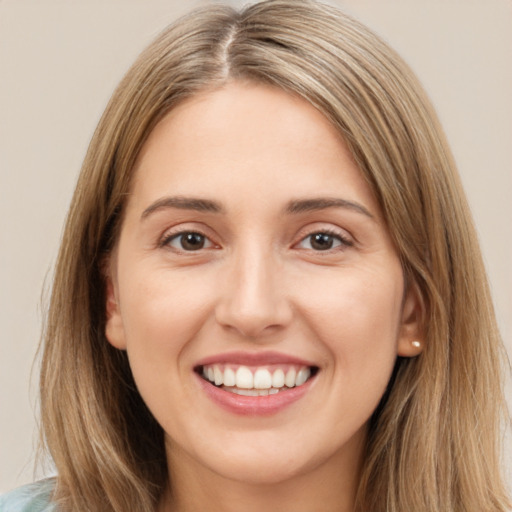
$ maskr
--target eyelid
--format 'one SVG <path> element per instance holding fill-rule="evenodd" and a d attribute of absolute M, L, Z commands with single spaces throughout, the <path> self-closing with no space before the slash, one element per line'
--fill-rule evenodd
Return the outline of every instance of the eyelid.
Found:
<path fill-rule="evenodd" d="M 158 238 L 157 245 L 160 248 L 169 248 L 177 252 L 190 254 L 191 253 L 198 253 L 204 250 L 215 248 L 220 248 L 219 244 L 214 241 L 214 237 L 208 233 L 209 230 L 203 228 L 196 225 L 179 224 L 168 229 Z M 170 246 L 169 242 L 172 240 L 188 233 L 196 233 L 202 236 L 210 242 L 210 246 L 199 249 L 196 251 L 186 251 Z"/>
<path fill-rule="evenodd" d="M 215 234 L 210 234 L 211 230 L 193 222 L 180 224 L 166 229 L 157 241 L 157 248 L 169 248 L 174 251 L 188 254 L 201 252 L 205 250 L 216 249 L 221 248 L 221 244 L 217 243 Z M 332 236 L 340 240 L 340 246 L 322 251 L 311 249 L 303 249 L 313 251 L 318 253 L 322 252 L 326 254 L 351 247 L 355 245 L 356 241 L 354 237 L 344 229 L 330 225 L 326 226 L 324 223 L 316 222 L 300 229 L 294 238 L 296 241 L 292 244 L 292 248 L 297 248 L 297 246 L 311 236 L 320 233 Z M 169 242 L 177 237 L 189 233 L 197 233 L 204 237 L 209 242 L 209 246 L 193 251 L 180 250 L 179 248 L 170 247 Z"/>
<path fill-rule="evenodd" d="M 205 249 L 209 249 L 214 246 L 213 242 L 206 236 L 201 233 L 193 231 L 187 231 L 175 234 L 168 237 L 165 243 L 166 246 L 171 247 L 175 250 L 181 252 L 199 252 Z M 182 237 L 189 234 L 198 235 L 202 237 L 205 242 L 203 246 L 193 250 L 187 250 L 180 247 L 177 247 L 172 244 L 176 241 L 183 242 Z"/>
<path fill-rule="evenodd" d="M 294 248 L 306 240 L 307 238 L 320 233 L 332 236 L 340 240 L 340 246 L 322 251 L 314 251 L 314 249 L 303 249 L 306 250 L 312 250 L 315 252 L 327 254 L 338 250 L 342 250 L 355 245 L 354 237 L 347 233 L 347 231 L 340 228 L 333 227 L 332 225 L 328 226 L 328 227 L 320 223 L 316 223 L 312 226 L 310 225 L 301 229 L 297 235 L 297 240 L 293 245 Z"/>

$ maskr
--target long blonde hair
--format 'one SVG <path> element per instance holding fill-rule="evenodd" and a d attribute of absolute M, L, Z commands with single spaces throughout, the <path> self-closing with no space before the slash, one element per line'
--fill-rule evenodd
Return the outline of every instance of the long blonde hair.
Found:
<path fill-rule="evenodd" d="M 105 338 L 105 294 L 102 266 L 117 237 L 136 156 L 152 129 L 176 104 L 200 91 L 221 86 L 229 80 L 250 80 L 271 85 L 301 96 L 321 111 L 341 133 L 380 204 L 403 265 L 406 280 L 418 287 L 425 306 L 425 352 L 416 359 L 398 359 L 388 390 L 370 421 L 368 443 L 358 491 L 356 509 L 363 512 L 415 512 L 506 511 L 508 502 L 500 472 L 500 428 L 504 410 L 501 376 L 501 343 L 471 216 L 441 127 L 420 85 L 404 62 L 382 41 L 361 24 L 333 8 L 307 0 L 272 0 L 251 5 L 239 12 L 224 6 L 211 6 L 192 13 L 164 31 L 139 57 L 115 92 L 92 138 L 71 205 L 58 260 L 45 333 L 41 378 L 41 403 L 43 438 L 59 472 L 54 499 L 68 511 L 153 511 L 168 481 L 163 434 L 136 390 L 125 353 L 112 348 Z"/>

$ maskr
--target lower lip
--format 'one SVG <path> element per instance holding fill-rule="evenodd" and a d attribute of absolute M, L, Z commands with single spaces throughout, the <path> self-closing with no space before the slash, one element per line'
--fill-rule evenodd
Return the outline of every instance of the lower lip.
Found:
<path fill-rule="evenodd" d="M 215 386 L 204 379 L 201 376 L 197 375 L 200 385 L 209 398 L 218 405 L 229 412 L 240 415 L 251 416 L 276 414 L 303 397 L 310 389 L 314 377 L 309 379 L 305 384 L 274 394 L 266 396 L 244 396 L 229 392 Z"/>

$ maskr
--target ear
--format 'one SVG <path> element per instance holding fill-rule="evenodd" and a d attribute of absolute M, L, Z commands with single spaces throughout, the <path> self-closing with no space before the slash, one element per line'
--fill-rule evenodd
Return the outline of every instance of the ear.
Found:
<path fill-rule="evenodd" d="M 398 355 L 402 357 L 413 357 L 417 356 L 423 351 L 425 344 L 424 334 L 425 304 L 419 289 L 416 283 L 411 283 L 406 289 L 402 310 L 402 314 L 398 342 Z"/>
<path fill-rule="evenodd" d="M 103 266 L 106 290 L 106 314 L 105 335 L 110 344 L 116 348 L 121 350 L 125 350 L 126 346 L 124 328 L 118 298 L 119 296 L 117 282 L 117 277 L 113 269 L 113 263 L 110 259 L 116 257 L 111 254 Z"/>

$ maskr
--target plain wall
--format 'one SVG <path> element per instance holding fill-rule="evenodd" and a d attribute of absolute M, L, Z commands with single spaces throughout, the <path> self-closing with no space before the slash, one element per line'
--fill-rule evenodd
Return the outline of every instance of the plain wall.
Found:
<path fill-rule="evenodd" d="M 43 317 L 40 299 L 44 284 L 48 289 L 66 212 L 88 142 L 114 87 L 139 52 L 167 24 L 193 6 L 209 2 L 169 0 L 0 0 L 0 441 L 0 492 L 32 480 L 36 426 L 37 364 L 34 368 L 31 387 L 31 369 L 37 347 Z M 454 153 L 471 204 L 491 282 L 500 325 L 510 354 L 512 350 L 512 75 L 512 2 L 508 0 L 342 0 L 336 2 L 382 35 L 408 61 L 424 85 L 438 111 Z"/>

